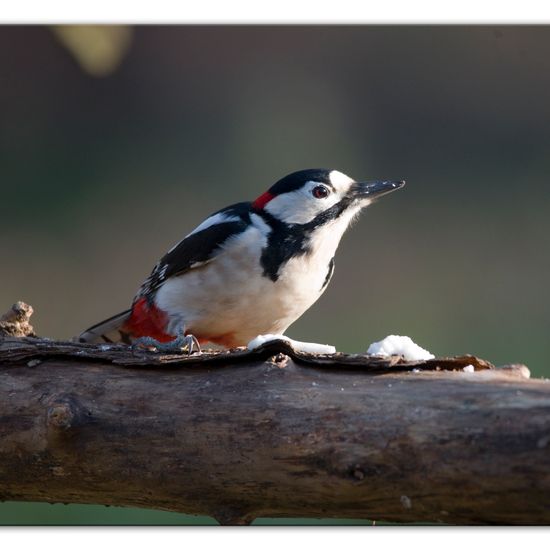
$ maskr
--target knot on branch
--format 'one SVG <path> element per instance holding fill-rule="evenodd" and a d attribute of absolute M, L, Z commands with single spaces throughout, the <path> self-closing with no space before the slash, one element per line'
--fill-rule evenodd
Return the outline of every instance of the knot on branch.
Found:
<path fill-rule="evenodd" d="M 47 427 L 54 433 L 60 435 L 69 435 L 75 433 L 75 430 L 89 422 L 90 412 L 83 407 L 74 396 L 67 395 L 56 398 L 47 411 Z"/>
<path fill-rule="evenodd" d="M 33 308 L 29 305 L 21 301 L 17 301 L 0 319 L 0 336 L 8 336 L 19 337 L 36 336 L 33 328 L 29 321 L 33 313 Z"/>

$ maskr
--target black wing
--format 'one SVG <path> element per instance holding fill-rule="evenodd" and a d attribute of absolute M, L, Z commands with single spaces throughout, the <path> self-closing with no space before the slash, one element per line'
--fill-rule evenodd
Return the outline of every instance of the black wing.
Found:
<path fill-rule="evenodd" d="M 222 246 L 229 238 L 245 231 L 250 226 L 250 203 L 238 203 L 212 214 L 204 223 L 208 222 L 211 218 L 216 218 L 216 223 L 196 232 L 189 234 L 166 254 L 161 259 L 154 268 L 151 274 L 142 285 L 136 298 L 150 295 L 170 277 L 182 274 L 211 260 L 222 250 Z"/>

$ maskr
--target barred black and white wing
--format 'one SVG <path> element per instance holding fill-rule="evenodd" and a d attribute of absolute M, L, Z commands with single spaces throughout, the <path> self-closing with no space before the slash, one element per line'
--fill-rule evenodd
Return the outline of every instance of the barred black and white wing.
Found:
<path fill-rule="evenodd" d="M 135 299 L 145 296 L 150 296 L 169 278 L 182 275 L 190 270 L 204 265 L 213 260 L 223 249 L 224 244 L 231 238 L 245 231 L 250 226 L 250 203 L 238 203 L 215 213 L 208 218 L 163 256 L 141 287 Z"/>

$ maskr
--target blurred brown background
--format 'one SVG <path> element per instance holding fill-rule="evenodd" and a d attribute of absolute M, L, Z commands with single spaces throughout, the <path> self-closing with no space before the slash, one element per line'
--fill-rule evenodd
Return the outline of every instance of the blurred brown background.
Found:
<path fill-rule="evenodd" d="M 550 164 L 550 27 L 420 26 L 250 26 L 46 27 L 0 27 L 0 180 L 1 260 L 0 311 L 20 299 L 35 306 L 34 327 L 43 336 L 65 338 L 126 307 L 160 255 L 210 213 L 232 202 L 253 199 L 283 175 L 302 168 L 334 167 L 358 179 L 407 179 L 408 187 L 372 206 L 345 237 L 336 258 L 336 273 L 326 294 L 287 333 L 294 338 L 334 344 L 341 351 L 364 351 L 369 343 L 391 333 L 407 335 L 437 355 L 472 353 L 497 363 L 525 362 L 534 376 L 548 376 L 550 306 L 547 289 L 550 270 L 548 189 Z M 175 515 L 89 507 L 7 504 L 0 506 L 0 523 L 29 522 L 209 522 Z"/>

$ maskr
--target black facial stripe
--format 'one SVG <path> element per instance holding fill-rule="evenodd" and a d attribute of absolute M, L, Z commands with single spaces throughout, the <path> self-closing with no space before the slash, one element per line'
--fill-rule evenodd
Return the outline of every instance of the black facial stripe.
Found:
<path fill-rule="evenodd" d="M 326 287 L 330 281 L 334 271 L 335 262 L 334 257 L 329 261 L 327 273 L 321 289 L 322 292 Z"/>
<path fill-rule="evenodd" d="M 280 267 L 293 257 L 302 255 L 309 252 L 309 240 L 310 232 L 304 232 L 302 226 L 292 225 L 287 225 L 265 211 L 257 212 L 270 227 L 271 231 L 268 236 L 268 241 L 262 252 L 260 261 L 263 268 L 263 275 L 270 278 L 274 282 L 278 280 Z"/>
<path fill-rule="evenodd" d="M 326 210 L 317 215 L 313 220 L 305 224 L 301 225 L 302 228 L 310 233 L 316 228 L 338 218 L 351 204 L 354 200 L 353 197 L 345 196 L 343 199 Z"/>
<path fill-rule="evenodd" d="M 270 278 L 274 282 L 278 280 L 281 267 L 289 260 L 294 257 L 309 254 L 312 233 L 321 226 L 338 218 L 354 200 L 345 196 L 342 200 L 318 215 L 311 221 L 305 224 L 286 224 L 265 211 L 257 212 L 270 227 L 272 231 L 269 233 L 266 247 L 262 250 L 261 263 L 263 270 L 263 275 Z"/>

